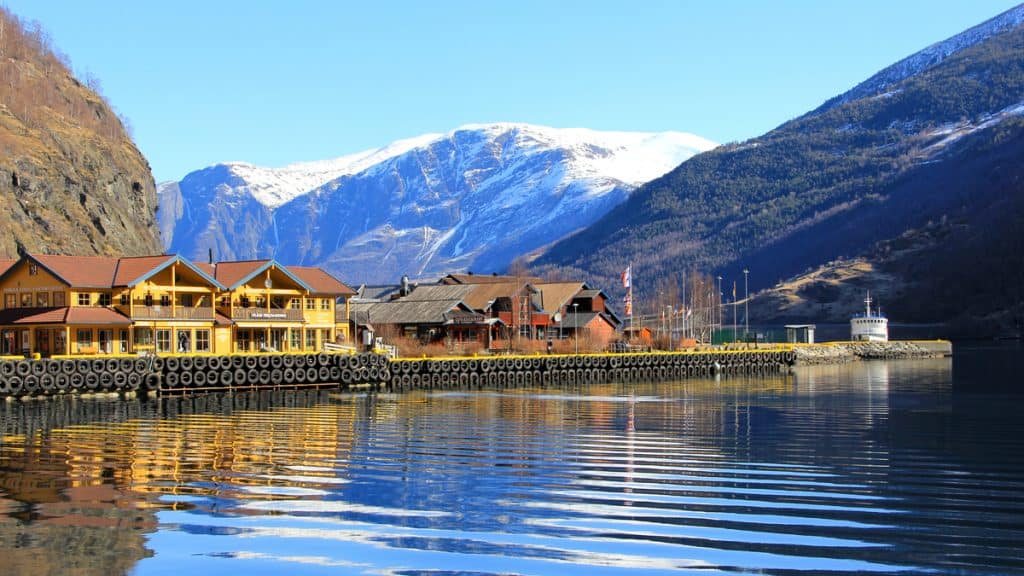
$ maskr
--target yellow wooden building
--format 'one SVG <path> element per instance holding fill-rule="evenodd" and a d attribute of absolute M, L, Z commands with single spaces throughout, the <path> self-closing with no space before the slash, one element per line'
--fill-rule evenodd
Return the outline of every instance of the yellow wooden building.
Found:
<path fill-rule="evenodd" d="M 196 264 L 180 256 L 169 255 L 138 257 L 26 255 L 17 260 L 0 260 L 0 291 L 4 296 L 0 313 L 0 355 L 84 355 L 150 352 L 158 354 L 179 353 L 217 353 L 264 351 L 318 351 L 325 343 L 347 338 L 348 322 L 335 323 L 335 307 L 344 306 L 355 292 L 319 268 L 302 267 L 288 268 L 272 260 Z"/>

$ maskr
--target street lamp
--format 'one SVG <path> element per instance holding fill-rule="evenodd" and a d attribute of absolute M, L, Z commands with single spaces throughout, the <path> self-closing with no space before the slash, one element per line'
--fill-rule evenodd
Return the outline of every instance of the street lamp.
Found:
<path fill-rule="evenodd" d="M 744 275 L 744 297 L 745 311 L 744 315 L 745 323 L 745 337 L 749 337 L 749 313 L 748 290 L 748 278 L 749 270 L 745 267 L 743 271 Z"/>
<path fill-rule="evenodd" d="M 668 347 L 669 351 L 673 351 L 672 342 L 673 338 L 672 323 L 672 305 L 666 305 L 668 334 Z"/>
<path fill-rule="evenodd" d="M 717 294 L 719 297 L 719 301 L 717 305 L 717 323 L 720 330 L 723 322 L 722 291 L 721 286 L 722 276 L 717 276 L 718 284 L 718 290 Z"/>
<path fill-rule="evenodd" d="M 574 325 L 575 347 L 575 352 L 577 356 L 579 354 L 578 327 L 578 303 L 574 303 L 572 304 L 574 316 Z"/>

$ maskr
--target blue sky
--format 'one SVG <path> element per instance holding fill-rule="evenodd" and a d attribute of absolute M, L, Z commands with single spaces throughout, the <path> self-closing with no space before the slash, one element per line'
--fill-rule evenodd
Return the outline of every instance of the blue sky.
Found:
<path fill-rule="evenodd" d="M 438 0 L 359 2 L 297 0 L 273 2 L 223 0 L 155 2 L 56 0 L 0 0 L 23 20 L 39 20 L 80 77 L 87 71 L 99 79 L 106 97 L 131 123 L 137 144 L 149 160 L 157 181 L 180 179 L 188 172 L 220 161 L 241 160 L 269 166 L 331 158 L 429 132 L 445 132 L 466 123 L 508 121 L 599 129 L 691 132 L 723 143 L 754 137 L 848 89 L 890 63 L 1012 7 L 1014 2 L 993 0 L 715 1 L 516 0 L 507 2 Z"/>

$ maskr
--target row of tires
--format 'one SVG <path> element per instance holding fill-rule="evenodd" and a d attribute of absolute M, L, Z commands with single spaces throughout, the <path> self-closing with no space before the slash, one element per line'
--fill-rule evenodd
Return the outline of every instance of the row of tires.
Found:
<path fill-rule="evenodd" d="M 795 361 L 795 351 L 757 351 L 750 352 L 653 354 L 536 356 L 528 357 L 447 359 L 437 360 L 404 360 L 391 363 L 391 370 L 396 376 L 452 373 L 461 374 L 476 374 L 566 370 L 577 369 L 606 370 L 644 368 L 667 368 L 671 369 L 710 368 L 716 366 L 742 366 L 752 371 L 763 368 L 774 369 L 781 365 L 792 365 Z"/>
<path fill-rule="evenodd" d="M 647 354 L 550 356 L 391 361 L 379 354 L 336 355 L 324 354 L 224 356 L 177 356 L 146 358 L 108 358 L 20 361 L 0 361 L 0 395 L 58 394 L 65 392 L 123 392 L 144 389 L 168 391 L 194 389 L 226 389 L 335 384 L 344 387 L 365 384 L 402 389 L 452 387 L 557 385 L 609 381 L 654 381 L 715 374 L 755 374 L 775 372 L 794 362 L 795 354 L 790 351 L 765 351 L 761 352 L 714 354 Z"/>
<path fill-rule="evenodd" d="M 110 357 L 106 358 L 76 359 L 0 360 L 0 396 L 35 395 L 47 395 L 68 392 L 119 392 L 136 391 L 145 386 L 151 371 L 151 360 L 134 357 Z"/>
<path fill-rule="evenodd" d="M 355 369 L 385 366 L 388 360 L 384 357 L 376 354 L 341 355 L 321 353 L 317 354 L 273 354 L 251 355 L 195 356 L 178 356 L 158 357 L 153 360 L 154 371 L 164 374 L 175 372 L 179 373 L 209 371 L 219 372 L 227 370 L 274 370 L 320 368 L 328 368 L 333 367 Z"/>
<path fill-rule="evenodd" d="M 395 373 L 388 387 L 397 390 L 466 388 L 496 388 L 590 384 L 614 382 L 660 382 L 691 377 L 707 377 L 715 374 L 734 375 L 774 374 L 784 369 L 785 364 L 751 364 L 740 362 L 730 362 L 700 366 L 692 365 L 666 366 L 647 366 L 623 368 L 575 368 L 542 370 L 466 372 Z"/>
<path fill-rule="evenodd" d="M 301 355 L 219 356 L 195 357 L 166 357 L 158 364 L 159 374 L 158 389 L 165 391 L 192 389 L 223 389 L 334 384 L 346 385 L 389 381 L 391 375 L 387 365 L 387 358 L 376 354 L 366 353 L 355 355 L 309 354 Z"/>

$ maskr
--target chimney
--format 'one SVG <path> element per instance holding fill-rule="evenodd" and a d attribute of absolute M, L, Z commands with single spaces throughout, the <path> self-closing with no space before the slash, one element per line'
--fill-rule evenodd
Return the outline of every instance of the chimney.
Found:
<path fill-rule="evenodd" d="M 411 293 L 409 279 L 407 275 L 403 275 L 401 278 L 401 284 L 400 293 L 402 297 L 407 296 Z"/>
<path fill-rule="evenodd" d="M 208 263 L 212 265 L 213 263 L 213 252 L 212 247 L 208 249 Z"/>

